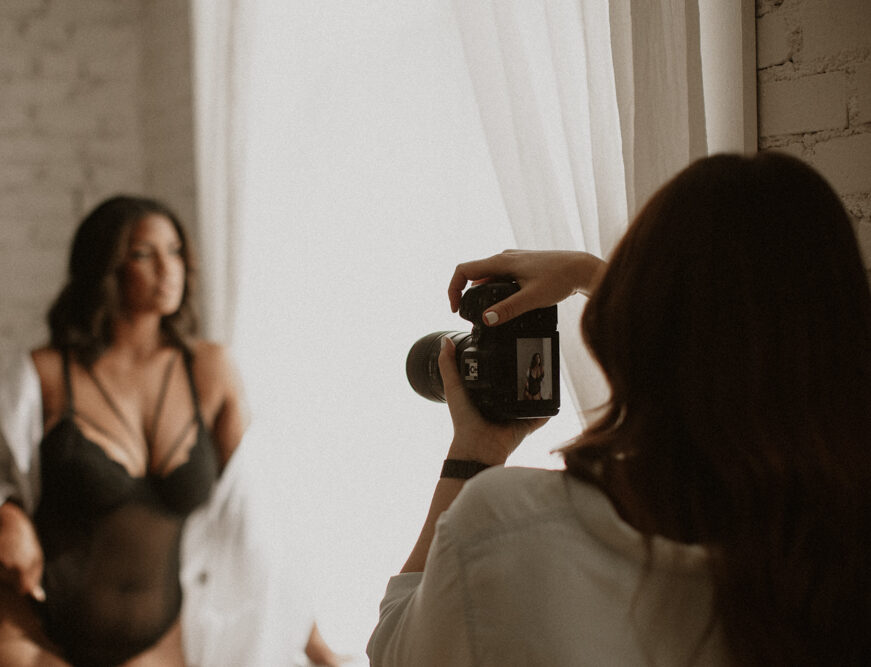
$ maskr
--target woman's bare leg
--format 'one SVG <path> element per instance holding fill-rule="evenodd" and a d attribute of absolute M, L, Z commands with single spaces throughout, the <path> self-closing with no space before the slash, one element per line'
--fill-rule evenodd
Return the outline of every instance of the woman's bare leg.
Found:
<path fill-rule="evenodd" d="M 180 623 L 177 619 L 174 624 L 160 640 L 151 648 L 124 663 L 123 667 L 185 667 Z"/>
<path fill-rule="evenodd" d="M 31 606 L 29 600 L 5 586 L 0 586 L 0 664 L 10 667 L 69 667 L 68 663 L 61 659 L 57 651 L 48 640 L 43 631 L 38 618 Z"/>

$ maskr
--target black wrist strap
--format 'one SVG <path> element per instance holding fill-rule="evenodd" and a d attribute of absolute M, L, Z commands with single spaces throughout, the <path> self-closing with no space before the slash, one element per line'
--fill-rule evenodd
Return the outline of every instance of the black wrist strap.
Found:
<path fill-rule="evenodd" d="M 467 479 L 492 466 L 477 461 L 470 460 L 446 459 L 441 470 L 440 478 Z"/>

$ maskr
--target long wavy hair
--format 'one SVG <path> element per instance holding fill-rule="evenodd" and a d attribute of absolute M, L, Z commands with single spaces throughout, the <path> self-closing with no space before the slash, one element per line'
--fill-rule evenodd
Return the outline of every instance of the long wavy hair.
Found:
<path fill-rule="evenodd" d="M 104 201 L 85 217 L 75 233 L 69 259 L 67 281 L 48 312 L 51 346 L 72 353 L 81 364 L 90 365 L 113 343 L 113 325 L 123 314 L 123 296 L 121 270 L 127 254 L 131 232 L 135 224 L 148 215 L 155 214 L 167 217 L 175 228 L 182 245 L 181 251 L 186 275 L 182 303 L 176 312 L 161 319 L 161 331 L 168 343 L 187 349 L 190 338 L 197 334 L 198 322 L 193 304 L 195 265 L 190 241 L 177 215 L 161 202 L 149 198 L 121 195 Z"/>
<path fill-rule="evenodd" d="M 715 615 L 737 665 L 871 664 L 871 552 L 865 544 L 871 532 L 871 293 L 849 217 L 832 188 L 812 168 L 787 155 L 766 151 L 753 157 L 721 155 L 696 161 L 657 192 L 632 223 L 586 307 L 581 326 L 584 338 L 611 385 L 611 397 L 602 415 L 564 453 L 568 472 L 609 489 L 609 472 L 619 469 L 633 499 L 658 526 L 672 526 L 678 540 L 708 545 L 715 592 Z"/>

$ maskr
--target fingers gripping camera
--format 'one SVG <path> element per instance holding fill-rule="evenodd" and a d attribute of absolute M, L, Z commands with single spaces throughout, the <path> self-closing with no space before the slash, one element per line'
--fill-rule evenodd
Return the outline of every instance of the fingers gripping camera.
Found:
<path fill-rule="evenodd" d="M 431 333 L 418 340 L 409 351 L 406 363 L 407 377 L 413 389 L 422 396 L 432 401 L 445 402 L 445 396 L 438 361 L 442 337 L 449 336 L 455 345 L 458 369 L 464 385 L 472 401 L 484 416 L 493 421 L 552 416 L 559 411 L 559 335 L 557 331 L 557 306 L 530 311 L 501 325 L 490 327 L 483 324 L 482 315 L 490 306 L 516 292 L 520 288 L 513 282 L 492 282 L 469 288 L 462 297 L 459 314 L 473 325 L 471 333 L 444 331 Z"/>

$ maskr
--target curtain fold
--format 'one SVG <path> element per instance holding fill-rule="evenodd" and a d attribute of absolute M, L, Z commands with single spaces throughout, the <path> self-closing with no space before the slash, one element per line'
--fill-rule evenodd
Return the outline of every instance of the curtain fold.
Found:
<path fill-rule="evenodd" d="M 452 1 L 490 155 L 517 245 L 524 248 L 584 250 L 606 258 L 638 207 L 669 176 L 706 151 L 697 0 L 664 0 L 655 4 L 616 0 L 607 5 L 597 0 L 483 0 L 479 2 Z M 607 399 L 607 386 L 597 366 L 586 351 L 576 324 L 584 304 L 572 299 L 560 305 L 561 347 L 564 375 L 580 415 L 587 418 Z"/>
<path fill-rule="evenodd" d="M 200 292 L 203 332 L 206 337 L 229 343 L 233 332 L 238 263 L 237 256 L 241 235 L 238 224 L 239 185 L 244 153 L 244 139 L 239 131 L 243 124 L 240 99 L 244 97 L 244 75 L 247 59 L 246 48 L 250 33 L 242 6 L 246 0 L 191 0 L 193 66 L 195 149 L 197 180 L 197 226 L 195 232 L 200 260 Z"/>

